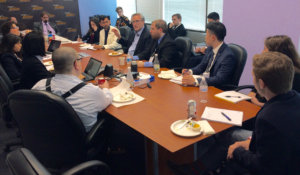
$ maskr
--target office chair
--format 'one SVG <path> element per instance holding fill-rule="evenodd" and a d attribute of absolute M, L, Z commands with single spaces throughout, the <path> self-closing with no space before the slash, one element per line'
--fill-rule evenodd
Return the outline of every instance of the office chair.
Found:
<path fill-rule="evenodd" d="M 122 26 L 122 28 L 121 26 L 119 30 L 121 35 L 121 36 L 125 38 L 125 40 L 128 40 L 131 30 L 131 28 L 127 26 Z"/>
<path fill-rule="evenodd" d="M 51 175 L 51 174 L 36 158 L 28 149 L 24 148 L 20 148 L 10 153 L 9 153 L 6 158 L 6 162 L 10 170 L 13 175 Z M 104 163 L 100 161 L 94 160 L 91 161 L 85 162 L 78 165 L 62 173 L 62 175 L 71 175 L 90 170 L 91 169 L 96 169 L 97 172 L 93 171 L 95 175 L 97 173 L 104 174 L 110 174 L 110 170 L 108 166 Z"/>
<path fill-rule="evenodd" d="M 13 117 L 16 121 L 19 128 L 24 147 L 30 149 L 39 160 L 48 168 L 59 171 L 64 168 L 68 168 L 97 156 L 99 151 L 107 151 L 102 147 L 102 143 L 99 144 L 99 134 L 105 134 L 104 128 L 105 119 L 99 119 L 90 132 L 86 133 L 85 129 L 79 117 L 72 107 L 66 100 L 61 97 L 46 91 L 28 90 L 19 90 L 12 93 L 8 98 L 8 104 Z"/>
<path fill-rule="evenodd" d="M 181 59 L 182 60 L 181 67 L 177 68 L 175 68 L 176 71 L 181 73 L 181 70 L 186 67 L 186 66 L 191 55 L 192 47 L 192 41 L 187 37 L 177 37 L 175 40 L 175 42 L 177 49 L 179 53 L 179 56 Z"/>
<path fill-rule="evenodd" d="M 230 84 L 222 85 L 222 88 L 220 89 L 227 90 L 232 90 L 236 88 L 237 88 L 238 84 L 239 84 L 240 78 L 244 69 L 246 63 L 247 57 L 247 51 L 243 47 L 236 44 L 231 44 L 233 43 L 229 44 L 228 43 L 228 47 L 230 47 L 233 52 L 234 55 L 237 60 L 237 62 L 235 70 L 232 76 L 231 82 Z"/>

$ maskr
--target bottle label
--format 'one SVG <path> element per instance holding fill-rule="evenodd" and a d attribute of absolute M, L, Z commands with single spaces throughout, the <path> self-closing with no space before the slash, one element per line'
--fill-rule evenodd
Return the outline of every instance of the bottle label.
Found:
<path fill-rule="evenodd" d="M 154 64 L 153 68 L 154 66 L 154 71 L 158 72 L 159 70 L 160 72 L 160 65 L 158 64 Z"/>

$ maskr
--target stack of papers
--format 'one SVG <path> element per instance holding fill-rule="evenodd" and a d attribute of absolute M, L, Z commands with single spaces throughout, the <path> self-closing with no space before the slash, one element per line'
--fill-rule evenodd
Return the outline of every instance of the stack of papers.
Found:
<path fill-rule="evenodd" d="M 85 50 L 83 49 L 96 50 L 93 45 L 85 43 L 80 45 L 80 49 Z"/>
<path fill-rule="evenodd" d="M 228 101 L 233 103 L 237 103 L 244 100 L 249 100 L 252 98 L 244 94 L 234 91 L 224 91 L 224 92 L 216 94 L 215 93 L 215 97 Z"/>
<path fill-rule="evenodd" d="M 158 77 L 164 79 L 171 79 L 177 77 L 177 75 L 174 70 L 170 70 L 166 71 L 161 71 L 159 75 L 158 73 Z"/>
<path fill-rule="evenodd" d="M 66 38 L 61 36 L 55 35 L 55 40 L 62 41 L 60 42 L 64 44 L 71 43 L 72 43 L 72 41 Z"/>
<path fill-rule="evenodd" d="M 182 85 L 182 77 L 183 79 L 182 75 L 180 76 L 179 76 L 175 78 L 170 79 L 169 81 L 173 82 L 174 83 Z M 194 75 L 192 76 L 196 79 L 201 78 L 201 75 Z"/>
<path fill-rule="evenodd" d="M 243 117 L 243 113 L 242 111 L 238 111 L 222 109 L 209 107 L 206 107 L 202 115 L 202 119 L 208 120 L 211 121 L 219 122 L 233 125 L 242 126 Z"/>

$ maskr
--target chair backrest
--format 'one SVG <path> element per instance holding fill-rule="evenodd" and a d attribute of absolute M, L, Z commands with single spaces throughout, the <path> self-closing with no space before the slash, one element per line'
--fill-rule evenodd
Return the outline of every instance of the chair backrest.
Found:
<path fill-rule="evenodd" d="M 300 73 L 296 72 L 295 72 L 294 76 L 293 85 L 293 89 L 299 92 L 300 94 Z"/>
<path fill-rule="evenodd" d="M 232 79 L 232 85 L 238 86 L 240 79 L 241 76 L 244 69 L 245 64 L 247 59 L 247 51 L 242 47 L 236 44 L 231 44 L 233 43 L 227 45 L 230 47 L 234 54 L 237 60 L 237 63 L 236 68 L 233 74 Z"/>
<path fill-rule="evenodd" d="M 179 56 L 182 60 L 182 66 L 184 69 L 187 63 L 189 58 L 190 58 L 192 49 L 192 41 L 187 37 L 177 37 L 175 40 L 176 46 L 178 50 L 179 54 Z"/>
<path fill-rule="evenodd" d="M 58 169 L 63 168 L 60 166 L 67 167 L 72 166 L 86 160 L 87 153 L 86 142 L 86 134 L 85 129 L 80 119 L 70 104 L 61 97 L 46 91 L 28 90 L 17 90 L 8 96 L 8 104 L 13 117 L 16 121 L 19 128 L 24 147 L 30 149 L 40 162 L 48 168 Z"/>
<path fill-rule="evenodd" d="M 13 84 L 11 80 L 8 76 L 6 72 L 0 63 L 0 76 L 2 76 L 3 80 L 4 80 L 8 87 L 8 88 L 13 90 Z"/>
<path fill-rule="evenodd" d="M 6 158 L 6 162 L 10 170 L 13 175 L 50 175 L 50 174 L 47 170 L 35 157 L 28 149 L 24 148 L 21 148 L 9 153 Z"/>
<path fill-rule="evenodd" d="M 130 34 L 131 28 L 127 26 L 123 26 L 119 28 L 120 33 L 122 37 L 123 37 L 127 40 L 128 39 Z"/>
<path fill-rule="evenodd" d="M 0 117 L 2 117 L 6 123 L 11 121 L 11 114 L 9 109 L 8 106 L 7 101 L 8 103 L 8 97 L 11 92 L 13 92 L 13 88 L 12 90 L 5 81 L 1 74 L 0 77 Z"/>

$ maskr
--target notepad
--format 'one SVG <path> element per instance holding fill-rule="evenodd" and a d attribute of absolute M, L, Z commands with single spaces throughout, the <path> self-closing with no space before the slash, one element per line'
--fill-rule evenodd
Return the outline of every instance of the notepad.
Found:
<path fill-rule="evenodd" d="M 225 91 L 217 94 L 215 94 L 215 97 L 228 101 L 233 103 L 237 103 L 244 100 L 250 100 L 251 98 L 251 97 L 241 93 L 234 91 Z"/>
<path fill-rule="evenodd" d="M 201 118 L 206 120 L 218 122 L 229 124 L 233 125 L 242 126 L 243 117 L 243 113 L 242 111 L 238 111 L 223 109 L 210 107 L 206 107 L 203 113 Z M 230 120 L 226 117 L 223 115 L 224 114 L 229 117 L 232 120 Z M 221 113 L 223 112 L 223 114 Z"/>

